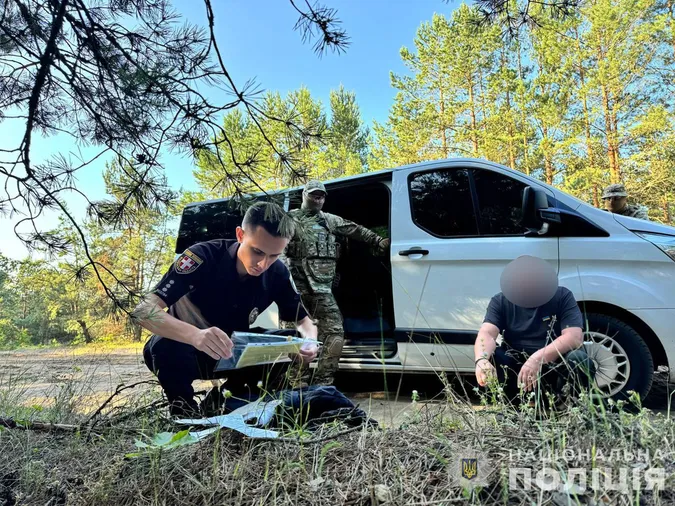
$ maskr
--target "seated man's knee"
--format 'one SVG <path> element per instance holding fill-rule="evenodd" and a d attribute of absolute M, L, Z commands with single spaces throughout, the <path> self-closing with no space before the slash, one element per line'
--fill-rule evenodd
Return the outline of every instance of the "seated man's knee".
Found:
<path fill-rule="evenodd" d="M 564 359 L 566 367 L 567 373 L 562 376 L 567 378 L 564 381 L 572 383 L 574 389 L 586 389 L 590 388 L 594 380 L 596 372 L 596 367 L 594 363 L 590 358 L 583 348 L 569 352 Z"/>
<path fill-rule="evenodd" d="M 595 371 L 595 365 L 583 348 L 579 348 L 570 352 L 565 356 L 565 360 L 572 370 L 577 371 L 584 371 L 594 377 Z"/>
<path fill-rule="evenodd" d="M 177 341 L 153 335 L 145 345 L 143 353 L 145 364 L 155 375 L 160 369 L 175 366 L 177 362 L 183 361 L 189 358 L 190 352 L 194 350 L 191 346 Z"/>

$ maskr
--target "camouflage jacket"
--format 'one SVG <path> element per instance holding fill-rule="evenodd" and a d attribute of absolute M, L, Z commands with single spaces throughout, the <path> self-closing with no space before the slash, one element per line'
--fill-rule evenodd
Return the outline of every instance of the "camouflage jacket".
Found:
<path fill-rule="evenodd" d="M 314 216 L 299 209 L 288 212 L 292 217 L 298 220 L 298 229 L 293 239 L 288 246 L 283 259 L 290 271 L 296 283 L 306 286 L 316 293 L 330 293 L 335 274 L 339 245 L 335 237 L 339 236 L 353 239 L 378 247 L 383 238 L 367 228 L 333 214 L 321 212 Z"/>
<path fill-rule="evenodd" d="M 644 206 L 633 204 L 627 204 L 622 210 L 616 213 L 625 216 L 632 217 L 644 220 L 649 220 L 648 215 L 647 208 Z"/>

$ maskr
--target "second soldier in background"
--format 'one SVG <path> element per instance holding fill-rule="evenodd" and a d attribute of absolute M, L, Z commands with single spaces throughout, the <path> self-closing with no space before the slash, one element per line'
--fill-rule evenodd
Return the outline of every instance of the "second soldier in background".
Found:
<path fill-rule="evenodd" d="M 619 183 L 610 185 L 604 189 L 602 197 L 606 204 L 606 210 L 613 213 L 645 220 L 649 220 L 647 207 L 635 204 L 628 204 L 628 195 L 624 185 Z"/>
<path fill-rule="evenodd" d="M 309 227 L 298 227 L 302 232 L 296 232 L 286 251 L 286 261 L 293 279 L 302 298 L 303 304 L 317 324 L 318 328 L 319 340 L 323 342 L 323 349 L 320 355 L 313 383 L 327 385 L 331 384 L 337 371 L 344 340 L 344 333 L 342 316 L 332 292 L 332 287 L 335 276 L 338 256 L 338 248 L 337 235 L 370 244 L 383 252 L 389 248 L 390 240 L 381 237 L 369 229 L 336 215 L 321 211 L 327 196 L 326 187 L 319 181 L 313 180 L 306 183 L 302 196 L 303 200 L 301 209 L 290 210 L 290 214 L 300 222 L 309 223 Z"/>

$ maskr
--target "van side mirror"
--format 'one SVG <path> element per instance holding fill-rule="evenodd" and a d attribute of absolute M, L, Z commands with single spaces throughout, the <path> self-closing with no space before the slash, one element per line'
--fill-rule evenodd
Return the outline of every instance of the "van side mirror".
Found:
<path fill-rule="evenodd" d="M 522 207 L 522 225 L 529 230 L 525 235 L 540 235 L 545 234 L 548 230 L 549 223 L 554 222 L 560 223 L 559 211 L 549 207 L 547 196 L 543 190 L 537 189 L 529 186 L 524 189 Z"/>

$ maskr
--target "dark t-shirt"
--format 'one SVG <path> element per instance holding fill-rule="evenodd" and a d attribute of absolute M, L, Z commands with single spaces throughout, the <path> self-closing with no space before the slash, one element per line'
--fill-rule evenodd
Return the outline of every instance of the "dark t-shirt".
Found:
<path fill-rule="evenodd" d="M 501 292 L 492 298 L 488 307 L 484 321 L 493 324 L 498 327 L 505 341 L 509 346 L 527 351 L 543 348 L 547 343 L 560 336 L 563 329 L 573 327 L 583 328 L 583 319 L 582 314 L 573 295 L 569 289 L 560 286 L 551 301 L 537 308 L 523 308 L 510 303 Z M 548 332 L 552 329 L 551 339 L 547 341 Z"/>
<path fill-rule="evenodd" d="M 229 335 L 234 331 L 247 331 L 260 313 L 264 312 L 273 302 L 278 306 L 280 319 L 287 321 L 301 321 L 307 314 L 286 267 L 279 259 L 258 277 L 250 276 L 240 277 L 236 271 L 238 245 L 236 241 L 212 240 L 196 244 L 187 249 L 174 263 L 158 284 L 153 293 L 160 297 L 167 305 L 172 316 L 201 328 L 218 327 Z"/>

